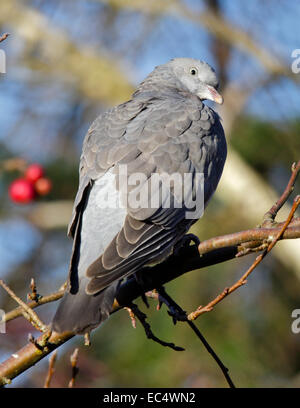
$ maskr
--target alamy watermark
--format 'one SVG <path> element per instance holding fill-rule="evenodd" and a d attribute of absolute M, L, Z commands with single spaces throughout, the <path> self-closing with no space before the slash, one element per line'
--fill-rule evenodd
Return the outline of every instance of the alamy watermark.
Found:
<path fill-rule="evenodd" d="M 128 208 L 132 210 L 149 209 L 172 209 L 183 208 L 185 211 L 185 219 L 199 219 L 203 215 L 204 209 L 204 173 L 175 173 L 169 174 L 165 172 L 147 174 L 140 172 L 129 173 L 127 165 L 122 164 L 117 167 L 116 173 L 114 170 L 109 171 L 100 179 L 96 181 L 97 189 L 97 194 L 95 198 L 96 205 L 100 208 Z"/>
<path fill-rule="evenodd" d="M 4 50 L 0 49 L 0 73 L 6 73 L 6 54 Z"/>
<path fill-rule="evenodd" d="M 0 310 L 0 334 L 2 334 L 6 333 L 6 322 L 4 320 L 5 315 L 5 311 L 1 309 Z"/>
<path fill-rule="evenodd" d="M 295 319 L 292 323 L 291 328 L 292 332 L 295 334 L 299 334 L 300 332 L 300 309 L 296 309 L 292 311 L 291 317 Z"/>
<path fill-rule="evenodd" d="M 293 73 L 298 74 L 300 71 L 300 49 L 294 49 L 291 54 L 291 57 L 296 59 L 292 62 L 291 66 L 291 69 Z"/>

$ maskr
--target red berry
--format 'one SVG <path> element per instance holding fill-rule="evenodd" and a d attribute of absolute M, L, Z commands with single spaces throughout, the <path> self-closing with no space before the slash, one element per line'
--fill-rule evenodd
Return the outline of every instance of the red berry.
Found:
<path fill-rule="evenodd" d="M 33 183 L 35 183 L 38 179 L 42 178 L 44 174 L 44 170 L 42 166 L 36 163 L 34 164 L 29 165 L 25 172 L 25 178 L 29 181 Z"/>
<path fill-rule="evenodd" d="M 52 183 L 50 179 L 46 178 L 41 178 L 37 180 L 34 185 L 35 191 L 40 195 L 47 195 L 50 191 L 52 187 Z"/>
<path fill-rule="evenodd" d="M 19 178 L 12 182 L 9 188 L 9 194 L 12 201 L 25 204 L 31 202 L 33 199 L 35 194 L 33 186 L 29 181 L 23 178 Z"/>

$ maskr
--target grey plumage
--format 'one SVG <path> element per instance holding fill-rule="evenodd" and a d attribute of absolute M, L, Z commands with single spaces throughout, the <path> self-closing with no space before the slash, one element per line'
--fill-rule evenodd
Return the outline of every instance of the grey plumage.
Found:
<path fill-rule="evenodd" d="M 142 82 L 130 100 L 105 112 L 94 121 L 84 140 L 80 164 L 80 181 L 68 233 L 74 240 L 67 292 L 61 302 L 52 323 L 53 330 L 61 332 L 68 330 L 83 334 L 95 327 L 109 315 L 119 281 L 134 273 L 144 265 L 162 261 L 171 254 L 174 248 L 195 220 L 187 219 L 185 202 L 180 208 L 176 208 L 176 192 L 173 186 L 169 195 L 162 186 L 159 187 L 160 201 L 157 207 L 150 206 L 151 195 L 144 196 L 144 205 L 136 209 L 127 200 L 138 191 L 142 194 L 145 183 L 153 180 L 155 174 L 191 174 L 204 173 L 204 205 L 208 202 L 215 190 L 221 176 L 226 157 L 226 141 L 218 115 L 202 102 L 207 98 L 221 103 L 221 98 L 216 90 L 218 83 L 215 73 L 209 65 L 194 59 L 179 58 L 158 67 Z M 123 165 L 127 165 L 127 178 L 138 172 L 145 174 L 145 181 L 138 186 L 129 186 L 126 194 L 124 182 L 115 187 L 111 184 L 110 174 L 119 175 Z M 113 190 L 116 197 L 126 201 L 126 208 L 100 208 L 98 203 L 104 192 Z M 196 197 L 194 181 L 189 196 Z M 171 199 L 169 208 L 164 208 L 163 202 Z"/>

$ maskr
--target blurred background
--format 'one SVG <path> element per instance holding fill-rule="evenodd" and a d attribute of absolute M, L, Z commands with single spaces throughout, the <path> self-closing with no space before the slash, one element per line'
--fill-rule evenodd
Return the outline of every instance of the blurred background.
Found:
<path fill-rule="evenodd" d="M 6 73 L 0 76 L 0 276 L 24 300 L 29 290 L 30 278 L 35 277 L 39 294 L 44 295 L 57 290 L 66 279 L 71 247 L 66 231 L 78 182 L 78 164 L 83 138 L 90 124 L 100 112 L 129 98 L 135 87 L 154 67 L 175 57 L 192 57 L 205 60 L 217 69 L 225 102 L 220 111 L 229 146 L 229 155 L 218 190 L 201 220 L 194 229 L 202 241 L 215 236 L 255 227 L 283 190 L 289 178 L 291 164 L 300 158 L 300 75 L 292 72 L 292 51 L 300 47 L 300 6 L 298 1 L 268 0 L 262 1 L 222 0 L 55 0 L 48 2 L 37 0 L 11 0 L 0 2 L 0 33 L 8 32 L 12 35 L 0 44 L 7 57 Z M 199 318 L 196 323 L 230 371 L 233 380 L 238 387 L 300 387 L 300 336 L 291 332 L 291 312 L 300 307 L 300 239 L 280 243 L 250 277 L 248 283 L 207 314 Z M 79 372 L 76 385 L 84 387 L 227 387 L 219 368 L 185 324 L 173 325 L 164 307 L 157 312 L 155 300 L 150 300 L 148 319 L 156 336 L 186 348 L 185 352 L 176 352 L 147 340 L 140 325 L 133 329 L 127 311 L 117 313 L 92 335 L 92 348 L 84 347 L 81 336 L 59 348 L 53 386 L 66 387 L 71 375 L 69 358 L 75 346 L 79 346 Z M 190 311 L 210 300 L 225 287 L 237 280 L 253 261 L 253 255 L 187 274 L 167 285 L 166 289 L 186 311 Z M 23 161 L 41 164 L 53 185 L 50 193 L 25 205 L 15 204 L 7 194 L 11 182 L 22 175 Z M 25 344 L 32 327 L 21 317 L 7 324 L 7 334 L 0 334 L 0 361 Z M 42 387 L 46 376 L 47 358 L 14 380 L 11 386 Z M 48 324 L 57 305 L 53 303 L 36 309 L 42 319 Z M 8 312 L 17 305 L 0 289 L 0 308 Z M 279 214 L 279 220 L 285 219 L 290 203 Z M 299 194 L 300 184 L 298 180 L 295 191 Z"/>

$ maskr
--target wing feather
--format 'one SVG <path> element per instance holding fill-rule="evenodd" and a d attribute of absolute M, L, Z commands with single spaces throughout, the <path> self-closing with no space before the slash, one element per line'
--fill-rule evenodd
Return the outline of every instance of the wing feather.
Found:
<path fill-rule="evenodd" d="M 176 98 L 172 101 L 150 97 L 146 101 L 138 97 L 115 108 L 100 116 L 92 125 L 85 139 L 81 160 L 79 189 L 75 201 L 73 215 L 69 229 L 70 233 L 74 238 L 74 247 L 71 268 L 79 265 L 79 275 L 89 278 L 85 293 L 95 294 L 114 282 L 131 274 L 147 263 L 160 261 L 170 254 L 175 244 L 187 230 L 192 222 L 185 219 L 186 207 L 175 208 L 176 196 L 173 185 L 169 190 L 168 197 L 159 185 L 157 192 L 161 198 L 156 208 L 150 205 L 151 196 L 149 192 L 144 196 L 146 208 L 133 208 L 128 202 L 122 225 L 118 232 L 104 237 L 101 229 L 89 239 L 89 222 L 92 226 L 104 217 L 105 229 L 109 229 L 114 220 L 99 209 L 89 210 L 96 203 L 90 198 L 96 185 L 95 181 L 101 179 L 110 168 L 117 177 L 120 171 L 120 164 L 127 164 L 127 178 L 139 171 L 145 175 L 145 180 L 140 186 L 128 186 L 128 193 L 124 193 L 125 184 L 116 184 L 116 191 L 127 200 L 135 194 L 142 192 L 148 182 L 152 182 L 153 174 L 172 174 L 177 172 L 182 176 L 187 173 L 203 172 L 209 183 L 214 186 L 204 194 L 207 202 L 216 187 L 222 171 L 226 155 L 220 161 L 219 157 L 224 147 L 224 136 L 222 128 L 218 123 L 218 118 L 197 98 Z M 96 240 L 103 242 L 95 258 Z M 213 172 L 209 166 L 210 161 L 219 168 Z M 163 203 L 170 199 L 171 208 L 164 208 Z M 93 256 L 86 255 L 90 247 L 94 247 Z M 90 194 L 83 194 L 90 185 Z M 82 256 L 85 262 L 78 261 Z M 89 216 L 84 218 L 85 211 Z M 212 173 L 217 174 L 214 179 Z"/>

